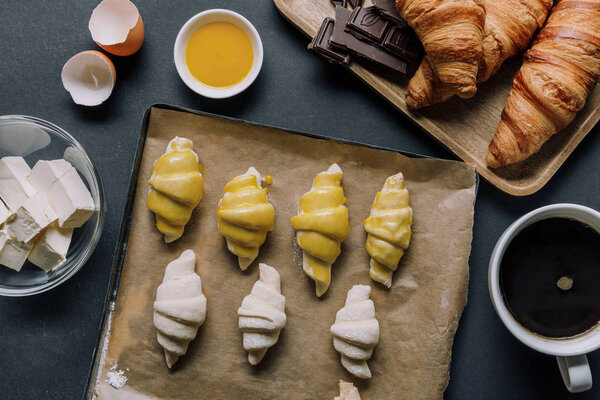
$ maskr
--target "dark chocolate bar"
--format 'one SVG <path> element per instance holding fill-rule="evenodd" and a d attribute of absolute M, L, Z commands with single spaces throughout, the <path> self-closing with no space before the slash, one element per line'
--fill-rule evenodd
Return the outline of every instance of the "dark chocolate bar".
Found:
<path fill-rule="evenodd" d="M 332 18 L 325 18 L 314 39 L 309 44 L 307 48 L 311 51 L 321 56 L 332 63 L 341 64 L 348 64 L 350 59 L 349 54 L 333 48 L 329 45 L 329 40 L 333 32 L 334 22 Z"/>
<path fill-rule="evenodd" d="M 394 22 L 400 26 L 406 26 L 408 25 L 405 20 L 401 18 L 396 8 L 396 4 L 395 0 L 373 0 L 373 3 L 379 13 L 386 19 L 390 20 Z"/>
<path fill-rule="evenodd" d="M 356 8 L 357 6 L 361 6 L 362 4 L 362 0 L 347 0 L 347 2 L 352 8 Z"/>
<path fill-rule="evenodd" d="M 342 7 L 346 7 L 347 5 L 347 0 L 331 0 L 331 4 L 332 3 L 334 7 L 340 6 Z"/>
<path fill-rule="evenodd" d="M 354 34 L 360 39 L 366 38 L 376 43 L 382 43 L 391 24 L 379 16 L 375 7 L 356 7 L 350 16 L 345 29 Z"/>
<path fill-rule="evenodd" d="M 380 48 L 365 41 L 359 39 L 345 30 L 346 25 L 352 12 L 342 7 L 336 7 L 336 15 L 333 29 L 333 33 L 330 39 L 329 44 L 337 48 L 340 48 L 358 56 L 366 59 L 388 69 L 405 74 L 407 71 L 407 63 L 399 58 L 393 56 Z"/>
<path fill-rule="evenodd" d="M 419 63 L 423 50 L 420 42 L 412 30 L 408 27 L 393 26 L 388 31 L 383 41 L 382 46 L 384 49 L 401 58 L 415 64 Z"/>

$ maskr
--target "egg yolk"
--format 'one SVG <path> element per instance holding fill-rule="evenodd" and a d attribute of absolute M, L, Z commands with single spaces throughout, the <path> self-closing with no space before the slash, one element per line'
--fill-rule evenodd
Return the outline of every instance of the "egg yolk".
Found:
<path fill-rule="evenodd" d="M 230 23 L 224 22 L 213 22 L 202 26 L 192 34 L 186 49 L 186 63 L 191 74 L 202 83 L 209 86 L 223 88 L 232 86 L 240 82 L 248 75 L 253 63 L 253 48 L 250 40 L 243 30 Z"/>

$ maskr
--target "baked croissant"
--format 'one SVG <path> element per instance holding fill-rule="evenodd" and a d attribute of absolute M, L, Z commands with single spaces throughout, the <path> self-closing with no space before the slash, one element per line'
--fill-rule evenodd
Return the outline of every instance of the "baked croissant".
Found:
<path fill-rule="evenodd" d="M 390 288 L 392 284 L 392 274 L 396 269 L 401 258 L 404 254 L 404 250 L 408 247 L 411 240 L 412 210 L 409 204 L 409 194 L 404 184 L 403 174 L 399 173 L 387 178 L 382 190 L 378 192 L 371 209 L 370 216 L 362 223 L 367 233 L 366 249 L 371 257 L 370 264 L 370 278 Z"/>
<path fill-rule="evenodd" d="M 486 11 L 484 33 L 482 44 L 482 56 L 477 75 L 477 83 L 484 82 L 497 72 L 505 60 L 518 54 L 526 48 L 536 30 L 542 26 L 552 6 L 552 0 L 484 0 L 484 7 Z M 425 107 L 445 101 L 455 94 L 453 87 L 443 84 L 439 79 L 428 58 L 424 57 L 420 66 L 416 73 L 409 83 L 406 94 L 406 101 L 408 106 L 413 109 Z"/>
<path fill-rule="evenodd" d="M 340 389 L 340 395 L 334 398 L 334 400 L 361 400 L 359 392 L 357 388 L 350 382 L 346 382 L 340 379 L 339 383 Z"/>
<path fill-rule="evenodd" d="M 531 49 L 525 53 L 523 64 L 513 80 L 513 85 L 494 137 L 489 146 L 487 160 L 489 167 L 496 168 L 523 160 L 538 151 L 546 140 L 572 122 L 577 112 L 582 109 L 600 74 L 600 0 L 561 0 L 553 9 L 547 23 L 538 35 Z"/>
<path fill-rule="evenodd" d="M 291 224 L 297 232 L 296 239 L 298 244 L 303 250 L 303 270 L 316 284 L 316 293 L 319 298 L 328 290 L 331 278 L 331 267 L 341 252 L 341 244 L 348 235 L 350 230 L 348 219 L 348 209 L 343 205 L 346 201 L 341 185 L 342 171 L 338 164 L 334 164 L 326 171 L 322 172 L 317 175 L 310 191 L 300 197 L 299 214 L 291 218 Z"/>
<path fill-rule="evenodd" d="M 154 303 L 154 324 L 157 330 L 157 337 L 159 344 L 163 347 L 167 364 L 170 369 L 181 356 L 186 353 L 190 341 L 196 337 L 197 330 L 205 322 L 207 301 L 202 292 L 201 278 L 195 273 L 196 254 L 191 250 L 186 250 L 178 258 L 167 265 L 163 281 L 157 290 L 156 299 Z"/>
<path fill-rule="evenodd" d="M 261 176 L 255 168 L 251 167 L 247 172 L 231 180 L 223 189 L 225 193 L 218 206 L 217 213 L 219 231 L 226 239 L 228 249 L 237 256 L 240 268 L 244 270 L 257 258 L 260 246 L 265 242 L 267 232 L 274 230 L 274 207 L 268 202 L 267 195 L 268 190 L 261 188 Z"/>
<path fill-rule="evenodd" d="M 166 153 L 156 160 L 152 169 L 152 173 L 148 182 L 150 186 L 147 202 L 148 208 L 156 214 L 156 225 L 158 230 L 164 234 L 164 240 L 168 243 L 180 238 L 183 234 L 185 225 L 191 217 L 192 212 L 199 203 L 203 195 L 203 171 L 197 155 L 193 150 L 193 144 L 191 140 L 184 138 L 176 137 L 168 143 Z"/>
<path fill-rule="evenodd" d="M 333 335 L 334 348 L 341 354 L 341 363 L 352 375 L 364 379 L 371 378 L 371 373 L 367 361 L 371 357 L 374 347 L 379 343 L 379 324 L 375 316 L 375 309 L 373 301 L 369 298 L 372 287 L 364 285 L 355 285 L 348 292 L 344 307 L 337 312 L 335 321 L 330 330 Z"/>
<path fill-rule="evenodd" d="M 268 349 L 277 343 L 281 329 L 285 327 L 286 322 L 285 305 L 285 298 L 281 293 L 279 273 L 274 268 L 264 263 L 259 263 L 260 278 L 254 285 L 250 294 L 244 298 L 241 306 L 238 310 L 239 320 L 239 327 L 243 334 L 243 347 L 248 353 L 248 360 L 251 365 L 256 365 L 262 360 Z"/>
<path fill-rule="evenodd" d="M 448 88 L 453 93 L 465 99 L 474 96 L 477 90 L 476 85 L 479 64 L 482 57 L 482 49 L 483 29 L 485 22 L 485 10 L 483 6 L 483 0 L 396 0 L 396 7 L 400 15 L 413 29 L 421 41 L 425 50 L 427 59 L 436 75 Z"/>

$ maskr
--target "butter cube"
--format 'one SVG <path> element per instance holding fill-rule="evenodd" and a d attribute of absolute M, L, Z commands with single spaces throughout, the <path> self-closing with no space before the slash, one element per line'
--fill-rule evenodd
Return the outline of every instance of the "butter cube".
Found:
<path fill-rule="evenodd" d="M 6 229 L 13 237 L 22 242 L 29 242 L 45 228 L 51 223 L 57 219 L 57 215 L 40 194 L 35 194 L 34 196 L 26 200 L 8 219 L 6 223 Z"/>
<path fill-rule="evenodd" d="M 87 188 L 76 170 L 66 160 L 53 160 L 51 161 L 39 161 L 34 167 L 29 177 L 30 182 L 39 192 L 43 194 L 50 205 L 58 215 L 58 222 L 60 227 L 69 228 L 76 228 L 80 227 L 88 220 L 95 210 L 95 206 L 92 198 Z"/>
<path fill-rule="evenodd" d="M 6 206 L 1 200 L 0 202 L 0 225 L 4 224 L 8 218 L 11 214 L 11 213 Z"/>
<path fill-rule="evenodd" d="M 35 265 L 47 272 L 61 265 L 66 259 L 73 232 L 73 228 L 60 228 L 55 221 L 40 236 L 35 243 L 27 259 Z"/>
<path fill-rule="evenodd" d="M 37 192 L 27 179 L 31 171 L 25 160 L 21 157 L 3 157 L 0 161 L 0 196 L 9 209 L 15 210 L 29 198 Z"/>
<path fill-rule="evenodd" d="M 29 181 L 37 191 L 44 194 L 48 192 L 52 185 L 67 173 L 73 167 L 69 162 L 63 159 L 58 159 L 50 161 L 41 160 L 36 163 L 28 176 Z"/>
<path fill-rule="evenodd" d="M 31 244 L 20 242 L 14 238 L 6 231 L 0 231 L 0 264 L 12 269 L 16 271 L 20 271 L 26 260 L 32 248 Z"/>

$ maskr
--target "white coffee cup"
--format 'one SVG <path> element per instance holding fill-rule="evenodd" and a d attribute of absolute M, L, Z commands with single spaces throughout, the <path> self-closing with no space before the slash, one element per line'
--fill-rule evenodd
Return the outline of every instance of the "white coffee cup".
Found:
<path fill-rule="evenodd" d="M 490 261 L 488 273 L 488 283 L 491 299 L 496 310 L 502 321 L 509 331 L 520 341 L 531 348 L 546 354 L 556 356 L 557 362 L 566 387 L 570 392 L 574 393 L 589 390 L 592 386 L 592 377 L 586 354 L 600 347 L 600 324 L 596 325 L 593 329 L 582 335 L 566 339 L 553 339 L 534 334 L 517 322 L 509 310 L 502 297 L 500 286 L 500 265 L 506 249 L 514 237 L 526 227 L 538 221 L 552 217 L 562 217 L 574 219 L 585 223 L 600 232 L 600 213 L 590 208 L 574 204 L 554 204 L 537 209 L 523 216 L 517 220 L 502 234 L 493 251 Z"/>

